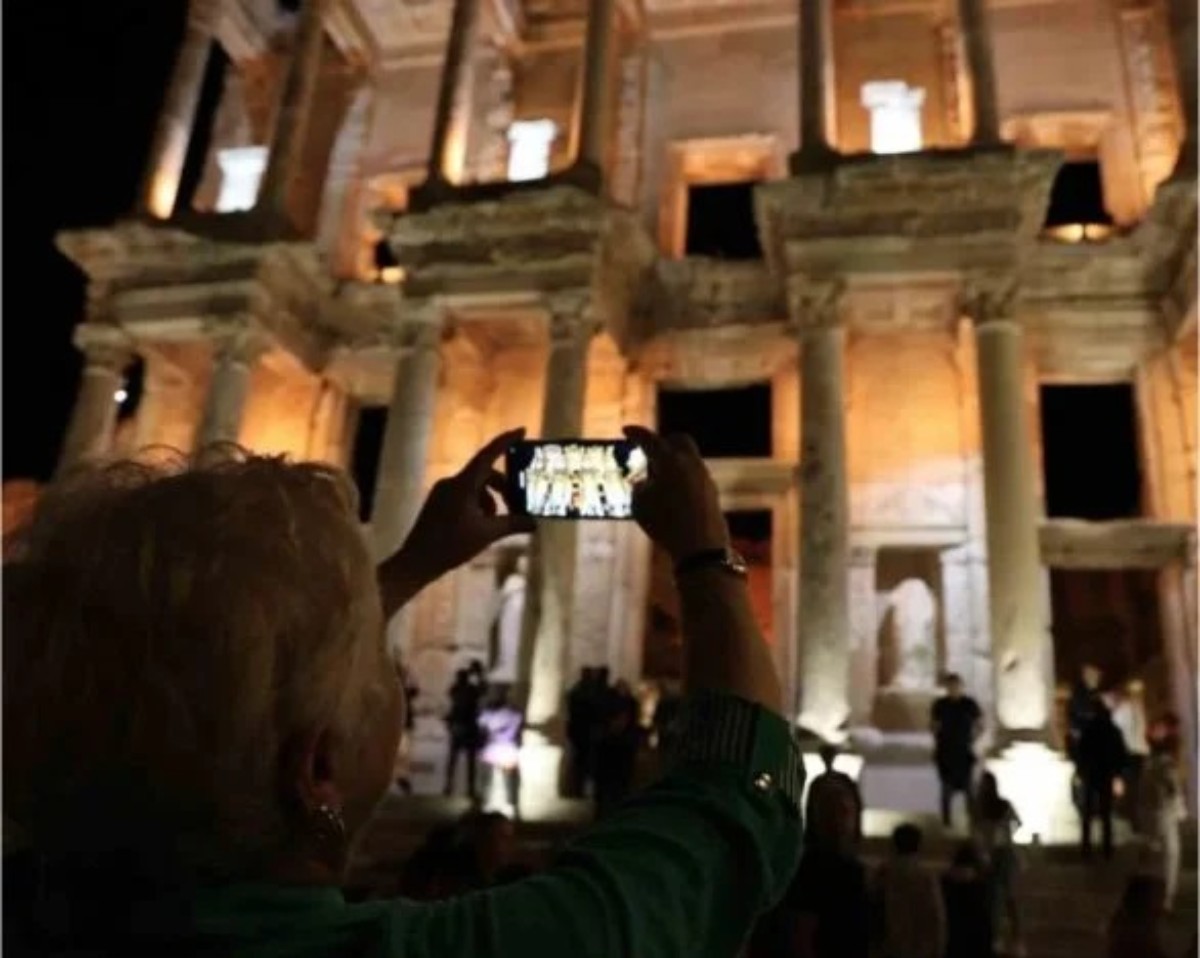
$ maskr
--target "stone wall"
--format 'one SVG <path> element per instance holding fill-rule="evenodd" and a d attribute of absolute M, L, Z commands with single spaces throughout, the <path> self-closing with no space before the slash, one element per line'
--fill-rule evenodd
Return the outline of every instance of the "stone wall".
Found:
<path fill-rule="evenodd" d="M 268 355 L 255 364 L 250 377 L 250 386 L 238 442 L 261 454 L 285 454 L 297 459 L 307 459 L 314 440 L 313 433 L 321 390 L 321 379 L 305 370 L 285 353 L 277 352 Z"/>
<path fill-rule="evenodd" d="M 1197 463 L 1196 437 L 1197 381 L 1197 350 L 1195 334 L 1185 333 L 1180 342 L 1143 363 L 1136 382 L 1139 411 L 1139 428 L 1143 449 L 1144 478 L 1149 513 L 1154 519 L 1192 521 L 1197 517 L 1196 495 Z"/>
<path fill-rule="evenodd" d="M 415 66 L 388 71 L 378 79 L 375 109 L 371 129 L 365 144 L 364 175 L 370 175 L 407 169 L 415 166 L 424 167 L 429 153 L 440 72 L 440 66 Z"/>

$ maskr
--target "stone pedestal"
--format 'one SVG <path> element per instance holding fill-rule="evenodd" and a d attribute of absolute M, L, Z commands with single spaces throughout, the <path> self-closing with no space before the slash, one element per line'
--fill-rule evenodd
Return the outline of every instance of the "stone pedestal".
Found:
<path fill-rule="evenodd" d="M 212 376 L 195 445 L 200 448 L 217 443 L 233 443 L 238 441 L 247 397 L 252 366 L 265 347 L 265 343 L 259 333 L 245 327 L 217 333 L 214 338 L 214 351 Z"/>
<path fill-rule="evenodd" d="M 421 504 L 435 407 L 441 325 L 441 315 L 432 311 L 400 329 L 393 388 L 377 475 L 371 522 L 372 539 L 376 560 L 381 561 L 399 549 L 411 528 Z"/>
<path fill-rule="evenodd" d="M 131 342 L 119 328 L 85 324 L 78 326 L 74 335 L 75 344 L 85 355 L 84 369 L 72 415 L 60 454 L 57 471 L 60 476 L 86 460 L 102 456 L 110 452 L 118 411 L 115 395 L 124 383 L 124 371 L 132 356 Z"/>
<path fill-rule="evenodd" d="M 849 718 L 848 499 L 846 480 L 845 422 L 843 378 L 845 332 L 838 323 L 840 284 L 807 285 L 794 295 L 794 305 L 801 332 L 801 478 L 800 645 L 798 681 L 800 697 L 799 725 L 828 740 L 841 741 Z"/>
<path fill-rule="evenodd" d="M 571 635 L 575 572 L 577 561 L 577 526 L 571 521 L 543 521 L 532 539 L 528 593 L 525 613 L 520 674 L 528 677 L 527 721 L 533 726 L 549 726 L 550 735 L 559 735 Z M 551 304 L 551 338 L 542 417 L 542 436 L 546 439 L 578 437 L 582 428 L 588 346 L 591 338 L 586 299 L 581 297 Z"/>
<path fill-rule="evenodd" d="M 269 156 L 256 208 L 265 211 L 268 216 L 286 219 L 290 189 L 300 168 L 314 93 L 320 69 L 325 35 L 325 19 L 332 6 L 332 0 L 303 0 L 291 60 L 285 79 Z"/>
<path fill-rule="evenodd" d="M 1022 329 L 1011 316 L 1014 289 L 1002 281 L 997 285 L 986 284 L 969 287 L 969 308 L 976 324 L 985 491 L 990 625 L 997 717 L 1001 737 L 1043 736 L 1047 733 L 1053 682 L 1049 667 L 1048 615 L 1037 531 L 1039 512 L 1036 493 L 1032 437 L 1024 397 L 1025 370 Z"/>
<path fill-rule="evenodd" d="M 164 99 L 143 183 L 141 203 L 142 210 L 160 219 L 168 219 L 174 210 L 206 69 L 214 38 L 217 17 L 221 6 L 219 0 L 192 0 L 189 7 L 187 28 Z"/>

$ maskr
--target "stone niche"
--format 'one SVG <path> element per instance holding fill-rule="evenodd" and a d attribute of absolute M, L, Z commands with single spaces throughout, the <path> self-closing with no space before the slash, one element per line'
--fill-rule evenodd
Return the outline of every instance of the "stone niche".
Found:
<path fill-rule="evenodd" d="M 946 660 L 944 602 L 940 555 L 936 548 L 889 547 L 879 550 L 876 561 L 875 582 L 876 623 L 874 676 L 876 688 L 872 710 L 872 724 L 882 732 L 919 732 L 928 729 L 930 708 L 937 693 L 938 681 Z"/>

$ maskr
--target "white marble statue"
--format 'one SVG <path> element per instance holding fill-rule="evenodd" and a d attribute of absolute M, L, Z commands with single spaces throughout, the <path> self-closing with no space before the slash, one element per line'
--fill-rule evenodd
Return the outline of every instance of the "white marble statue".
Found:
<path fill-rule="evenodd" d="M 928 585 L 919 579 L 911 578 L 903 581 L 892 591 L 889 602 L 892 612 L 892 626 L 897 668 L 890 685 L 894 688 L 905 690 L 928 690 L 936 687 L 936 623 L 937 609 L 936 600 Z"/>
<path fill-rule="evenodd" d="M 489 683 L 512 683 L 517 680 L 520 643 L 524 608 L 526 599 L 528 562 L 526 556 L 519 556 L 512 572 L 505 578 L 498 595 L 496 612 L 493 621 L 497 637 L 496 656 L 488 676 Z"/>

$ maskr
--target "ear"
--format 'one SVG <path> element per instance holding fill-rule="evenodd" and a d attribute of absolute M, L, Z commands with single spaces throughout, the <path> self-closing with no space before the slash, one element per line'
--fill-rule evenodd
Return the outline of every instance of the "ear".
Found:
<path fill-rule="evenodd" d="M 324 805 L 341 810 L 345 803 L 345 797 L 337 781 L 338 765 L 334 737 L 328 729 L 297 734 L 284 749 L 281 784 L 286 794 L 308 811 Z"/>

